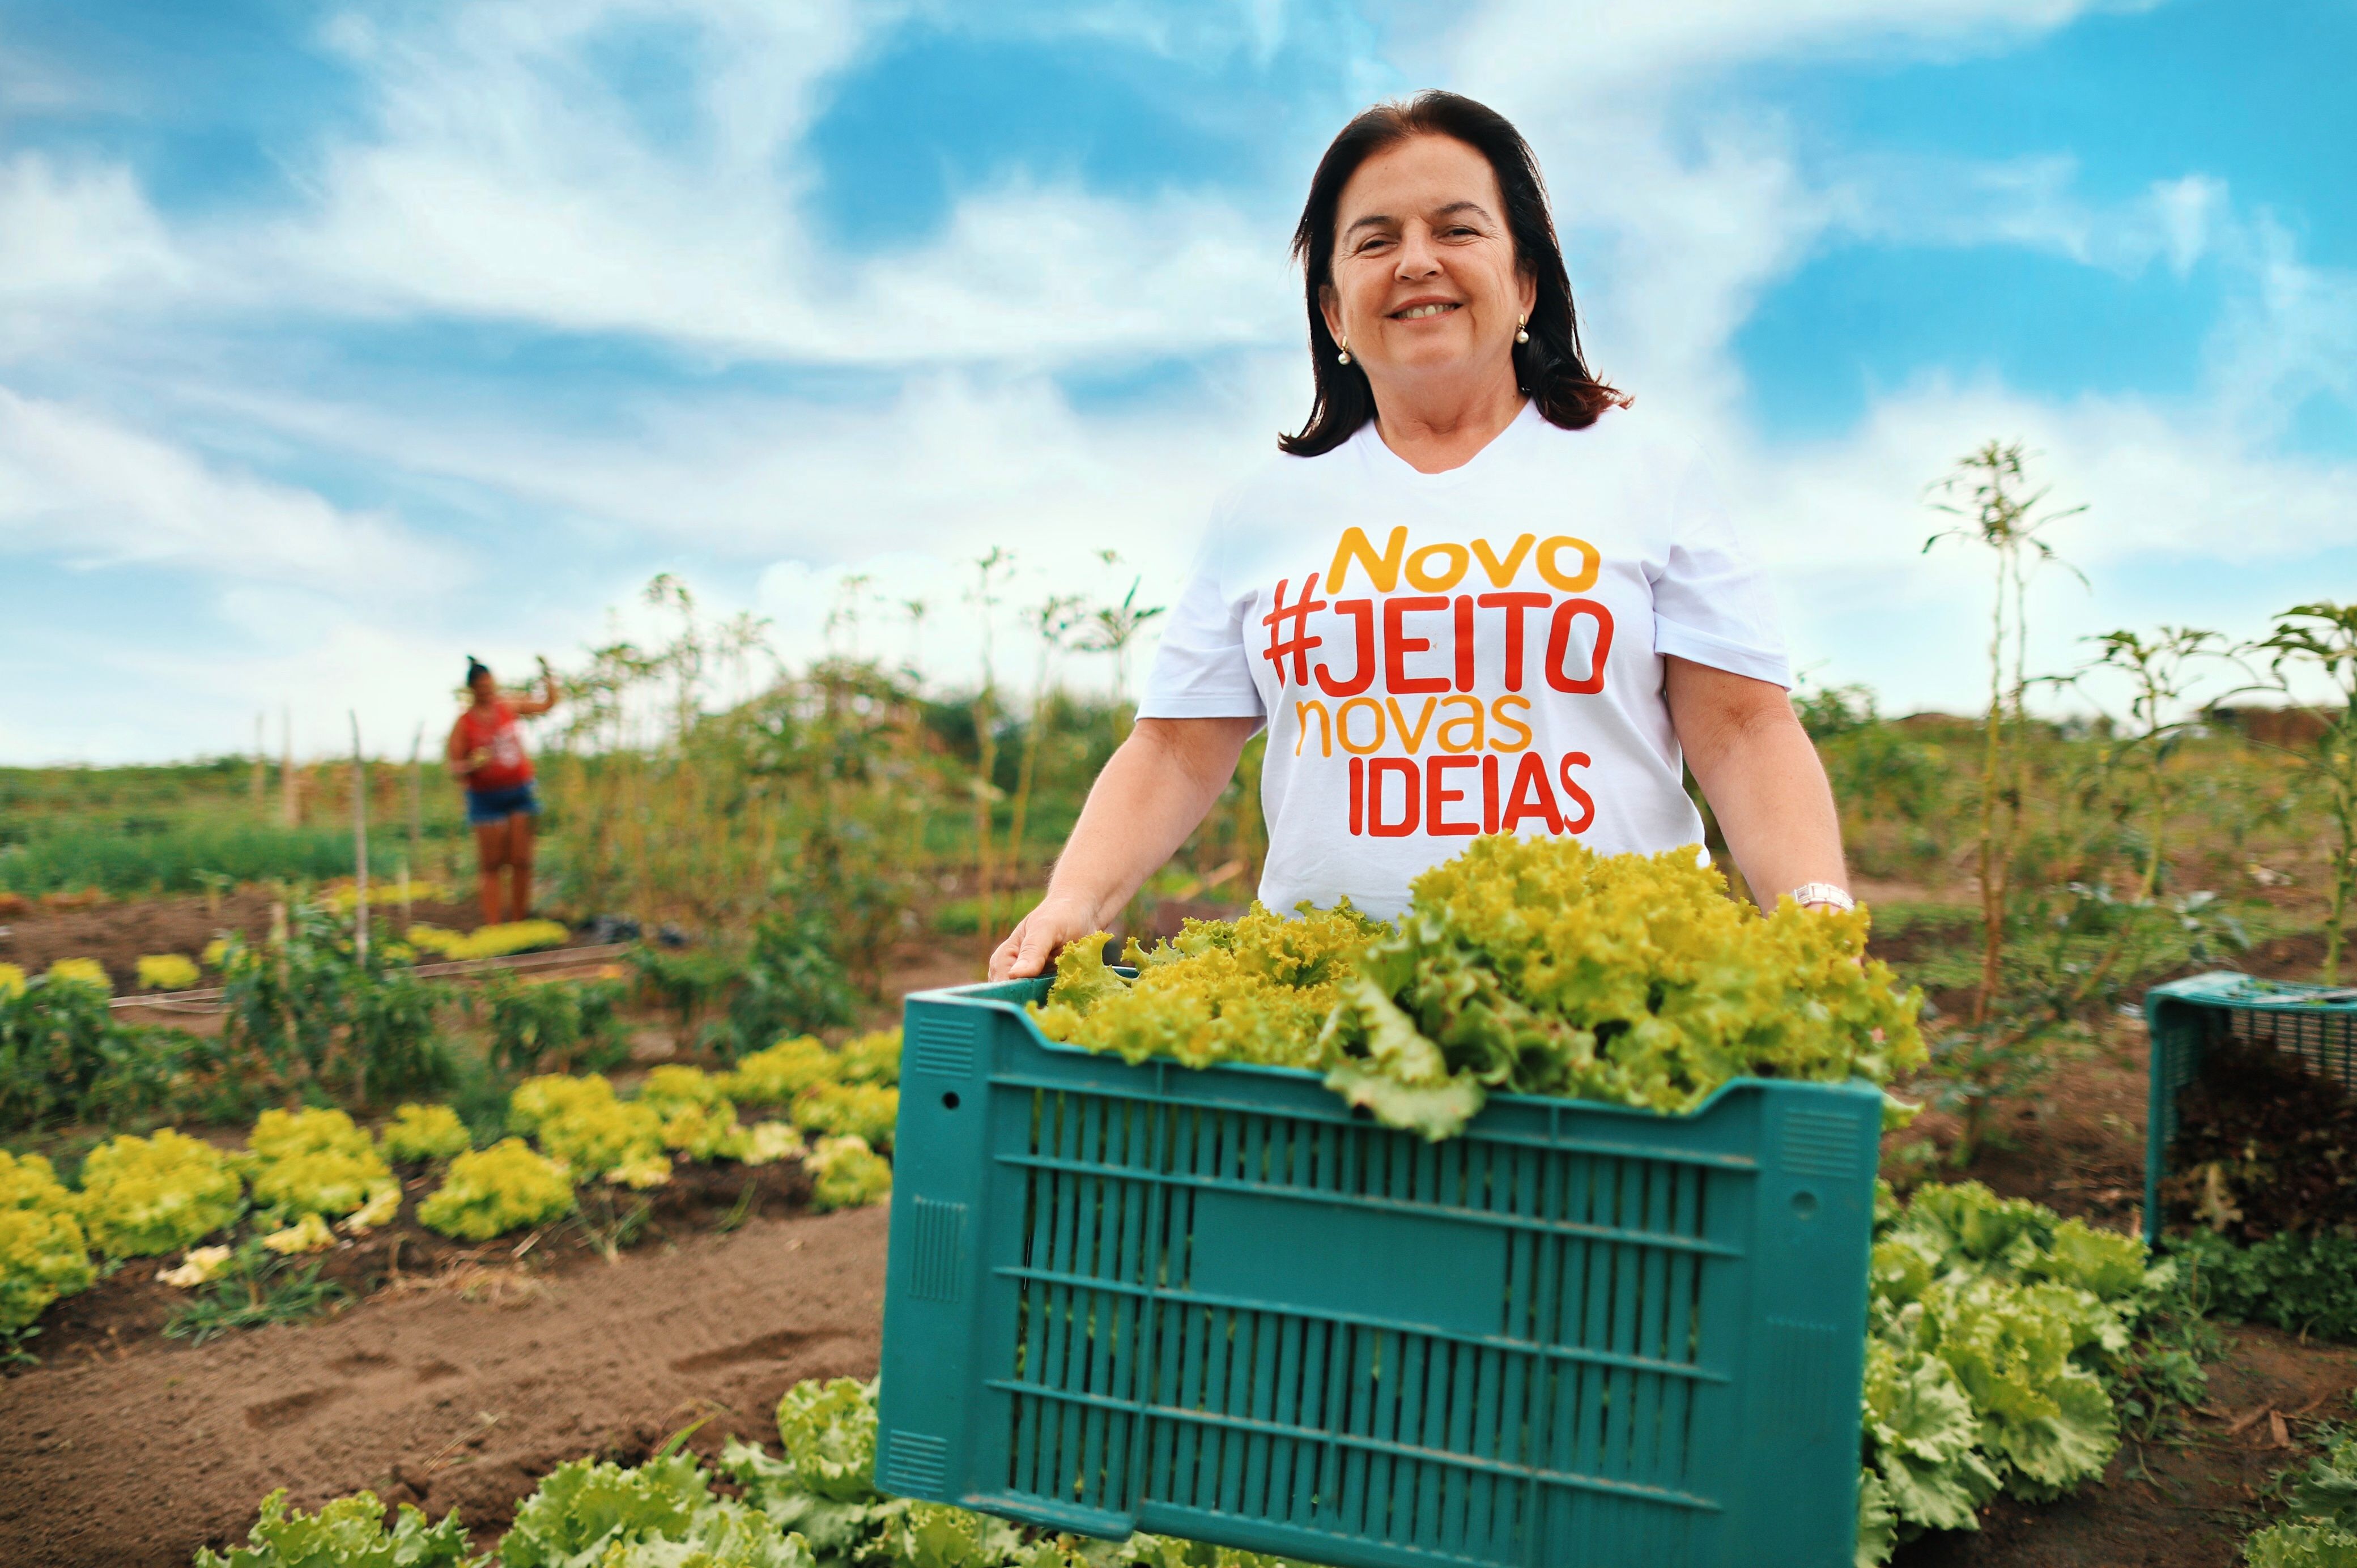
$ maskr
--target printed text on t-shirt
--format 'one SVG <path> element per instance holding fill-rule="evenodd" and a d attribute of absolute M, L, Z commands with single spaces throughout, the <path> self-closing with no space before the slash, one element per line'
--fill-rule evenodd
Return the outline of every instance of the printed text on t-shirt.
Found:
<path fill-rule="evenodd" d="M 1411 551 L 1408 528 L 1393 528 L 1380 554 L 1360 527 L 1344 530 L 1326 570 L 1278 580 L 1261 621 L 1268 638 L 1261 651 L 1291 700 L 1295 757 L 1302 757 L 1315 725 L 1318 757 L 1345 754 L 1349 776 L 1347 832 L 1380 837 L 1513 832 L 1525 822 L 1544 822 L 1551 832 L 1583 833 L 1595 821 L 1595 802 L 1575 774 L 1591 764 L 1587 753 L 1566 750 L 1551 760 L 1532 750 L 1529 692 L 1580 696 L 1602 692 L 1615 629 L 1609 607 L 1590 596 L 1603 564 L 1596 546 L 1572 536 L 1521 534 L 1501 553 L 1490 540 L 1437 542 Z M 1476 616 L 1485 612 L 1501 632 L 1490 638 L 1491 667 L 1482 669 Z M 1526 568 L 1543 585 L 1515 586 Z M 1354 567 L 1366 585 L 1352 596 Z"/>

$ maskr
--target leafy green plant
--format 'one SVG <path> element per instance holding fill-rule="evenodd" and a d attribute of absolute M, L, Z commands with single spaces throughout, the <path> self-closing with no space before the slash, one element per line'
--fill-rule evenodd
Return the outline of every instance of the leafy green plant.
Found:
<path fill-rule="evenodd" d="M 823 1562 L 845 1562 L 866 1555 L 856 1549 L 882 1523 L 885 1499 L 875 1488 L 876 1411 L 874 1384 L 841 1377 L 825 1382 L 805 1381 L 790 1388 L 779 1403 L 776 1418 L 784 1455 L 773 1459 L 759 1448 L 733 1440 L 724 1449 L 720 1468 L 780 1529 L 802 1534 Z"/>
<path fill-rule="evenodd" d="M 662 1153 L 664 1118 L 653 1105 L 619 1100 L 606 1079 L 595 1074 L 579 1077 L 544 1074 L 519 1085 L 511 1101 L 510 1127 L 536 1138 L 544 1152 L 587 1178 Z"/>
<path fill-rule="evenodd" d="M 451 1158 L 473 1146 L 471 1133 L 455 1110 L 447 1104 L 405 1103 L 397 1108 L 394 1119 L 380 1132 L 380 1146 L 387 1159 L 414 1163 Z"/>
<path fill-rule="evenodd" d="M 690 1064 L 663 1063 L 651 1069 L 639 1087 L 638 1097 L 662 1115 L 684 1108 L 715 1108 L 727 1100 L 724 1079 Z"/>
<path fill-rule="evenodd" d="M 447 1087 L 455 1078 L 456 1065 L 436 1032 L 436 1015 L 447 994 L 438 987 L 418 979 L 409 964 L 386 957 L 386 943 L 374 943 L 363 958 L 342 922 L 323 907 L 298 902 L 289 910 L 285 940 L 255 946 L 233 936 L 225 943 L 221 962 L 226 1018 L 223 1038 L 245 1070 L 274 1093 L 285 1093 L 314 1082 L 328 1092 L 365 1101 Z"/>
<path fill-rule="evenodd" d="M 339 1216 L 350 1213 L 395 1184 L 374 1142 L 341 1110 L 313 1108 L 292 1112 L 273 1109 L 260 1114 L 249 1136 L 252 1189 L 256 1205 L 294 1217 L 308 1214 Z"/>
<path fill-rule="evenodd" d="M 178 1250 L 234 1221 L 243 1208 L 243 1186 L 229 1157 L 209 1144 L 164 1127 L 149 1137 L 119 1136 L 93 1149 L 82 1164 L 78 1208 L 91 1247 L 110 1258 L 159 1255 Z"/>
<path fill-rule="evenodd" d="M 460 1154 L 452 1162 L 442 1186 L 418 1207 L 419 1222 L 442 1234 L 479 1241 L 516 1229 L 542 1224 L 570 1212 L 576 1204 L 572 1183 L 556 1165 L 529 1148 L 522 1140 L 510 1137 L 488 1149 Z"/>
<path fill-rule="evenodd" d="M 866 1206 L 883 1200 L 890 1192 L 892 1177 L 890 1164 L 874 1153 L 864 1139 L 849 1134 L 818 1140 L 803 1161 L 814 1178 L 813 1206 L 820 1212 Z"/>
<path fill-rule="evenodd" d="M 2330 1233 L 2314 1235 L 2286 1231 L 2246 1247 L 2206 1230 L 2164 1240 L 2163 1244 L 2185 1273 L 2190 1286 L 2212 1312 L 2230 1317 L 2272 1325 L 2290 1332 L 2344 1341 L 2357 1341 L 2357 1240 Z"/>
<path fill-rule="evenodd" d="M 663 1147 L 680 1152 L 694 1159 L 708 1161 L 737 1156 L 746 1146 L 746 1133 L 738 1123 L 735 1108 L 725 1101 L 711 1104 L 689 1104 L 677 1107 L 662 1119 L 661 1136 Z"/>
<path fill-rule="evenodd" d="M 902 1048 L 902 1029 L 897 1026 L 854 1037 L 845 1042 L 838 1054 L 840 1078 L 844 1082 L 898 1086 Z"/>
<path fill-rule="evenodd" d="M 2292 1523 L 2272 1526 L 2255 1535 L 2245 1544 L 2245 1561 L 2250 1568 L 2357 1568 L 2357 1536 L 2329 1525 Z"/>
<path fill-rule="evenodd" d="M 791 1114 L 795 1126 L 807 1133 L 830 1135 L 856 1135 L 873 1147 L 888 1147 L 894 1138 L 899 1098 L 898 1089 L 870 1084 L 823 1083 L 805 1088 L 792 1101 Z"/>
<path fill-rule="evenodd" d="M 223 1334 L 274 1324 L 303 1321 L 324 1313 L 350 1295 L 340 1283 L 320 1277 L 325 1264 L 317 1260 L 298 1267 L 290 1256 L 267 1248 L 257 1237 L 234 1249 L 227 1266 L 164 1325 L 165 1337 L 200 1344 Z"/>
<path fill-rule="evenodd" d="M 2136 1238 L 2095 1230 L 2027 1201 L 2001 1199 L 1976 1183 L 1921 1187 L 1903 1209 L 1889 1198 L 1879 1205 L 1871 1268 L 1859 1563 L 1883 1560 L 1898 1541 L 1928 1529 L 1976 1530 L 1979 1507 L 1999 1492 L 2045 1501 L 2101 1475 L 2121 1435 L 2117 1391 L 2198 1392 L 2199 1367 L 2150 1367 L 2136 1348 L 2136 1332 L 2170 1289 L 2172 1271 L 2147 1268 Z"/>
<path fill-rule="evenodd" d="M 2323 721 L 2310 747 L 2276 749 L 2298 760 L 2314 781 L 2335 832 L 2321 979 L 2336 985 L 2352 900 L 2357 900 L 2357 605 L 2318 602 L 2297 606 L 2279 614 L 2271 635 L 2251 645 L 2247 653 L 2266 660 L 2274 689 L 2294 703 L 2302 705 L 2294 683 L 2301 675 L 2319 679 L 2332 688 L 2336 707 L 2313 712 Z"/>
<path fill-rule="evenodd" d="M 167 992 L 191 989 L 199 983 L 202 973 L 194 961 L 182 954 L 141 955 L 136 963 L 137 986 L 140 990 Z"/>
<path fill-rule="evenodd" d="M 744 978 L 746 955 L 719 946 L 694 947 L 674 951 L 643 942 L 630 950 L 630 959 L 645 989 L 677 1017 L 679 1036 L 683 1042 L 694 1039 L 705 1013 L 723 1003 Z"/>
<path fill-rule="evenodd" d="M 1981 544 L 1993 557 L 1996 572 L 1987 652 L 1989 696 L 1983 733 L 1983 755 L 1979 784 L 1978 879 L 1983 909 L 1983 969 L 1973 1022 L 1986 1023 L 1999 997 L 2007 893 L 2026 792 L 2024 735 L 2027 725 L 2027 596 L 2030 579 L 2041 565 L 2060 562 L 2050 545 L 2039 536 L 2045 529 L 2084 508 L 2040 513 L 2047 490 L 2023 493 L 2028 482 L 2023 448 L 1992 440 L 1960 460 L 1939 489 L 1958 500 L 1935 503 L 1936 509 L 1967 520 L 1926 540 L 1925 553 L 1948 538 Z"/>
<path fill-rule="evenodd" d="M 557 1466 L 517 1509 L 511 1528 L 502 1541 L 499 1558 L 505 1568 L 569 1568 L 576 1563 L 611 1562 L 610 1554 L 651 1541 L 678 1541 L 713 1500 L 707 1477 L 691 1453 L 668 1454 L 632 1469 L 602 1461 L 578 1460 Z"/>
<path fill-rule="evenodd" d="M 596 1251 L 609 1263 L 618 1261 L 620 1252 L 634 1243 L 651 1221 L 654 1204 L 644 1197 L 619 1195 L 608 1186 L 583 1188 L 577 1196 L 578 1205 L 570 1223 L 576 1225 Z"/>
<path fill-rule="evenodd" d="M 727 1016 L 705 1031 L 702 1043 L 726 1059 L 733 1059 L 760 1043 L 851 1023 L 856 1016 L 860 998 L 817 925 L 810 918 L 771 914 L 756 923 L 751 945 L 727 1007 Z"/>
<path fill-rule="evenodd" d="M 2321 1429 L 2322 1450 L 2310 1457 L 2305 1468 L 2284 1475 L 2281 1488 L 2287 1506 L 2286 1520 L 2256 1533 L 2245 1545 L 2245 1562 L 2253 1568 L 2357 1568 L 2357 1432 L 2335 1423 Z"/>
<path fill-rule="evenodd" d="M 833 1079 L 841 1069 L 837 1057 L 815 1036 L 807 1035 L 787 1039 L 740 1058 L 733 1070 L 721 1079 L 726 1095 L 734 1101 L 757 1105 L 783 1105 L 809 1086 Z"/>
<path fill-rule="evenodd" d="M 56 1179 L 48 1161 L 36 1154 L 17 1157 L 0 1149 L 0 1336 L 20 1336 L 56 1298 L 87 1288 L 95 1277 L 71 1196 Z"/>
<path fill-rule="evenodd" d="M 2084 692 L 2093 675 L 2104 672 L 2126 681 L 2129 691 L 2127 719 L 2102 746 L 2102 766 L 2134 781 L 2121 792 L 2121 811 L 2142 823 L 2145 843 L 2137 897 L 2150 900 L 2161 886 L 2169 823 L 2181 792 L 2180 781 L 2169 765 L 2200 716 L 2184 709 L 2202 665 L 2223 656 L 2223 639 L 2217 632 L 2165 625 L 2151 636 L 2119 628 L 2095 639 L 2096 654 L 2072 682 Z"/>
<path fill-rule="evenodd" d="M 159 1112 L 188 1097 L 197 1081 L 218 1064 L 217 1047 L 184 1031 L 116 1022 L 103 989 L 43 976 L 0 987 L 0 1124 L 32 1128 L 61 1118 L 115 1126 L 131 1118 Z"/>
<path fill-rule="evenodd" d="M 287 1491 L 281 1487 L 264 1498 L 245 1546 L 233 1548 L 224 1556 L 200 1546 L 194 1558 L 195 1568 L 488 1568 L 494 1559 L 474 1553 L 458 1515 L 454 1511 L 431 1525 L 421 1509 L 402 1504 L 390 1529 L 384 1525 L 385 1507 L 373 1492 L 365 1491 L 328 1501 L 313 1515 L 287 1506 Z"/>
<path fill-rule="evenodd" d="M 489 1032 L 488 1057 L 495 1069 L 517 1074 L 547 1071 L 605 1071 L 628 1060 L 628 1044 L 619 1011 L 626 990 L 619 983 L 606 981 L 529 981 L 500 972 L 487 980 L 480 993 Z"/>

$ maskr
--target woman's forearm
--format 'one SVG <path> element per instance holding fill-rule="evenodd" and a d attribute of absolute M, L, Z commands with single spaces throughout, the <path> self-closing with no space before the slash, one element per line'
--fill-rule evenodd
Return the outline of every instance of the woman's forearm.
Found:
<path fill-rule="evenodd" d="M 1781 688 L 1673 658 L 1668 688 L 1674 723 L 1687 762 L 1757 902 L 1770 909 L 1781 896 L 1809 882 L 1847 886 L 1838 817 L 1832 792 L 1817 754 Z"/>
<path fill-rule="evenodd" d="M 1141 720 L 1098 776 L 1050 879 L 1046 898 L 1073 901 L 1100 927 L 1113 919 L 1152 874 L 1169 860 L 1215 803 L 1257 723 L 1247 719 L 1147 720 Z"/>
<path fill-rule="evenodd" d="M 1811 882 L 1846 887 L 1847 880 L 1836 810 L 1822 765 L 1807 735 L 1796 721 L 1761 724 L 1731 739 L 1728 748 L 1707 768 L 1698 760 L 1692 765 L 1732 854 L 1757 902 L 1770 909 L 1781 896 Z"/>

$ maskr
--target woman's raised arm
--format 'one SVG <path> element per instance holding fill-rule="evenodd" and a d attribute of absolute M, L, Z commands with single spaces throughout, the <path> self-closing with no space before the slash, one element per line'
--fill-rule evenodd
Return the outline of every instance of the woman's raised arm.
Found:
<path fill-rule="evenodd" d="M 1105 929 L 1153 872 L 1169 859 L 1215 803 L 1260 721 L 1250 718 L 1141 719 L 1097 778 L 1039 903 L 994 951 L 989 971 L 994 981 L 1042 974 L 1064 943 Z"/>

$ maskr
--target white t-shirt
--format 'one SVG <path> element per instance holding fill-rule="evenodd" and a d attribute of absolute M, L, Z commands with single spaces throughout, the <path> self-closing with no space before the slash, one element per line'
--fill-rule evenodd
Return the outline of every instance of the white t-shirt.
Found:
<path fill-rule="evenodd" d="M 1440 474 L 1421 474 L 1385 446 L 1372 424 L 1318 458 L 1280 457 L 1218 505 L 1191 580 L 1173 610 L 1137 712 L 1142 718 L 1258 717 L 1270 731 L 1261 791 L 1271 842 L 1259 897 L 1276 911 L 1349 897 L 1359 908 L 1388 918 L 1405 908 L 1409 880 L 1484 832 L 1579 834 L 1598 852 L 1655 852 L 1700 842 L 1703 824 L 1682 786 L 1682 759 L 1663 693 L 1666 654 L 1790 687 L 1791 675 L 1770 596 L 1703 469 L 1691 455 L 1651 439 L 1626 410 L 1579 432 L 1555 427 L 1529 405 L 1469 463 Z"/>

